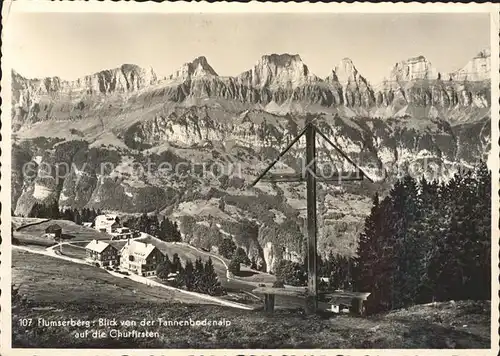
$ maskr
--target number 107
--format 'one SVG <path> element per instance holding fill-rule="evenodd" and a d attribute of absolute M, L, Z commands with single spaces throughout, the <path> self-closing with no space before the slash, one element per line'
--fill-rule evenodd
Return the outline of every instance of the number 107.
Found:
<path fill-rule="evenodd" d="M 32 324 L 32 319 L 20 319 L 19 322 L 20 326 L 31 326 Z"/>

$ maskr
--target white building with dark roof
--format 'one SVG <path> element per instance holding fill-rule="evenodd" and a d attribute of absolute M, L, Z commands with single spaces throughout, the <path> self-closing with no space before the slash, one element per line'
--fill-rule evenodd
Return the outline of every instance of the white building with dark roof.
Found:
<path fill-rule="evenodd" d="M 113 266 L 118 264 L 120 258 L 118 249 L 112 245 L 104 241 L 94 240 L 85 246 L 87 256 L 86 260 L 92 263 L 96 264 L 100 266 Z"/>
<path fill-rule="evenodd" d="M 120 251 L 120 267 L 133 273 L 143 276 L 152 276 L 156 275 L 156 267 L 165 260 L 165 255 L 156 247 L 152 244 L 134 240 L 132 241 L 129 240 Z"/>
<path fill-rule="evenodd" d="M 95 219 L 94 225 L 95 229 L 99 231 L 104 232 L 113 233 L 116 228 L 120 227 L 120 225 L 117 221 L 117 215 L 115 214 L 106 214 L 102 215 L 98 215 Z"/>

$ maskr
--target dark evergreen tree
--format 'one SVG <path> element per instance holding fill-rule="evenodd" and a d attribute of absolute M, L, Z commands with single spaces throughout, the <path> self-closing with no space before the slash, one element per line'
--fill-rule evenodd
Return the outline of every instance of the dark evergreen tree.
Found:
<path fill-rule="evenodd" d="M 148 228 L 147 233 L 153 236 L 158 236 L 159 229 L 159 225 L 158 218 L 156 215 L 153 215 L 149 217 L 148 222 Z"/>
<path fill-rule="evenodd" d="M 81 225 L 82 223 L 82 218 L 80 213 L 77 208 L 73 209 L 73 220 L 76 224 Z"/>
<path fill-rule="evenodd" d="M 165 241 L 167 240 L 167 236 L 166 221 L 168 220 L 164 216 L 160 223 L 158 234 L 158 238 L 161 240 Z"/>
<path fill-rule="evenodd" d="M 177 253 L 175 253 L 173 254 L 172 263 L 172 272 L 177 272 L 181 270 L 182 268 L 181 260 L 180 259 Z"/>
<path fill-rule="evenodd" d="M 59 219 L 60 217 L 60 212 L 58 202 L 59 201 L 55 200 L 49 205 L 48 210 L 49 212 L 48 217 L 54 219 Z"/>
<path fill-rule="evenodd" d="M 137 230 L 142 231 L 140 232 L 148 233 L 149 229 L 149 219 L 147 215 L 148 214 L 144 212 L 141 216 L 137 225 Z"/>
<path fill-rule="evenodd" d="M 185 269 L 181 265 L 179 270 L 178 270 L 173 282 L 172 285 L 177 288 L 181 288 L 186 287 L 186 279 L 187 281 L 186 273 Z"/>
<path fill-rule="evenodd" d="M 171 263 L 168 255 L 165 255 L 165 260 L 157 266 L 156 273 L 157 277 L 161 279 L 162 280 L 167 280 L 170 273 L 174 272 L 172 267 L 172 263 Z"/>
<path fill-rule="evenodd" d="M 214 268 L 213 263 L 210 257 L 204 266 L 203 283 L 203 292 L 213 296 L 217 296 L 224 295 L 225 291 L 220 282 Z"/>
<path fill-rule="evenodd" d="M 250 268 L 254 270 L 257 270 L 258 268 L 255 256 L 253 256 L 251 260 L 251 263 Z"/>
<path fill-rule="evenodd" d="M 396 183 L 390 193 L 390 197 L 392 206 L 390 212 L 386 217 L 391 225 L 393 243 L 389 242 L 389 246 L 393 246 L 396 268 L 393 272 L 392 308 L 398 308 L 414 304 L 417 291 L 420 284 L 420 277 L 422 272 L 419 265 L 416 261 L 422 253 L 422 239 L 427 238 L 419 234 L 414 234 L 410 233 L 410 228 L 420 216 L 421 212 L 418 196 L 417 183 L 411 176 L 407 176 Z"/>
<path fill-rule="evenodd" d="M 298 263 L 287 260 L 281 260 L 276 267 L 275 274 L 278 280 L 286 284 L 294 286 L 302 286 L 306 285 L 307 279 L 307 273 L 304 268 L 303 264 Z"/>
<path fill-rule="evenodd" d="M 239 274 L 241 266 L 240 265 L 240 260 L 234 256 L 231 260 L 228 266 L 228 270 L 234 275 L 235 275 Z"/>
<path fill-rule="evenodd" d="M 392 231 L 390 231 L 385 215 L 389 213 L 391 206 L 391 200 L 387 198 L 380 202 L 377 193 L 373 200 L 373 204 L 370 215 L 366 218 L 364 230 L 360 237 L 357 255 L 354 283 L 355 290 L 363 292 L 370 292 L 371 295 L 366 304 L 367 312 L 371 313 L 383 310 L 389 310 L 391 307 L 392 285 L 392 277 L 394 262 L 394 252 L 393 248 L 389 243 Z"/>
<path fill-rule="evenodd" d="M 231 259 L 233 256 L 235 252 L 237 247 L 233 240 L 230 238 L 224 238 L 221 242 L 218 247 L 219 253 L 222 256 L 227 259 Z"/>
<path fill-rule="evenodd" d="M 194 275 L 194 290 L 197 291 L 202 291 L 203 287 L 204 267 L 203 263 L 201 258 L 197 258 L 195 261 L 194 268 L 193 277 Z"/>
<path fill-rule="evenodd" d="M 184 270 L 183 269 L 184 283 L 186 289 L 191 291 L 194 290 L 195 284 L 195 269 L 192 262 L 188 259 L 186 262 Z"/>
<path fill-rule="evenodd" d="M 235 252 L 234 254 L 234 258 L 236 258 L 242 264 L 246 265 L 250 265 L 251 262 L 247 255 L 245 251 L 242 247 L 238 247 Z"/>
<path fill-rule="evenodd" d="M 177 223 L 178 222 L 174 222 L 172 226 L 172 230 L 173 242 L 180 242 L 182 241 L 182 237 L 181 232 Z"/>

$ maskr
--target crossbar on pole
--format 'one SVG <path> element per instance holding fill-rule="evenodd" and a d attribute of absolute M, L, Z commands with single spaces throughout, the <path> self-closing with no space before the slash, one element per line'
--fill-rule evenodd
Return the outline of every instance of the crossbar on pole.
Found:
<path fill-rule="evenodd" d="M 284 183 L 305 182 L 306 180 L 302 174 L 293 173 L 291 174 L 269 174 L 268 176 L 261 179 L 262 182 L 275 183 Z M 354 172 L 346 174 L 335 174 L 324 177 L 316 175 L 316 180 L 322 182 L 332 182 L 355 181 L 359 181 L 363 180 L 363 174 L 360 172 Z"/>
<path fill-rule="evenodd" d="M 320 129 L 315 128 L 316 132 L 326 141 L 344 158 L 350 163 L 357 169 L 361 172 L 363 176 L 367 178 L 369 181 L 373 183 L 373 181 L 370 177 L 365 174 L 363 170 L 353 161 L 339 148 L 324 134 L 319 130 Z"/>
<path fill-rule="evenodd" d="M 255 186 L 268 171 L 277 163 L 280 159 L 304 134 L 307 130 L 310 125 L 308 123 L 304 128 L 292 141 L 277 157 L 271 164 L 252 182 L 251 186 Z"/>

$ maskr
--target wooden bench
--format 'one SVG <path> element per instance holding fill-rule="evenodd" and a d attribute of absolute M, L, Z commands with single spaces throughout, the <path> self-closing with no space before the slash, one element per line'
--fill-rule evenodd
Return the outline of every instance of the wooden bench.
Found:
<path fill-rule="evenodd" d="M 322 297 L 328 300 L 329 304 L 339 305 L 342 304 L 346 305 L 350 305 L 352 313 L 363 316 L 365 314 L 365 307 L 364 303 L 367 299 L 371 293 L 358 292 L 340 291 L 335 291 L 337 292 L 321 293 Z"/>
<path fill-rule="evenodd" d="M 275 295 L 282 296 L 295 297 L 302 298 L 306 299 L 308 295 L 305 288 L 282 288 L 262 287 L 258 287 L 251 292 L 265 296 L 264 297 L 264 310 L 267 312 L 273 312 L 275 304 Z"/>
<path fill-rule="evenodd" d="M 338 305 L 343 304 L 350 305 L 353 312 L 359 315 L 364 315 L 365 308 L 364 307 L 364 302 L 371 293 L 349 292 L 345 292 L 337 291 L 339 292 L 320 293 L 319 298 L 328 300 L 328 303 L 322 302 L 318 302 L 318 307 L 321 309 L 328 309 L 329 305 L 334 304 Z M 275 296 L 287 296 L 291 297 L 304 298 L 307 310 L 307 299 L 309 296 L 306 288 L 294 287 L 279 288 L 265 287 L 260 287 L 253 290 L 253 293 L 263 295 L 264 297 L 264 310 L 267 312 L 273 312 L 275 304 Z"/>

